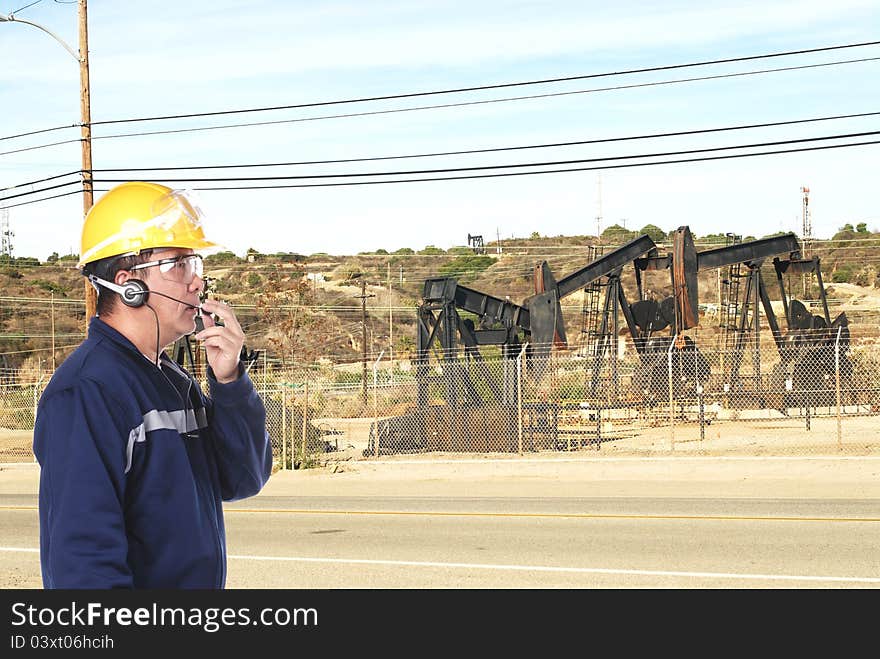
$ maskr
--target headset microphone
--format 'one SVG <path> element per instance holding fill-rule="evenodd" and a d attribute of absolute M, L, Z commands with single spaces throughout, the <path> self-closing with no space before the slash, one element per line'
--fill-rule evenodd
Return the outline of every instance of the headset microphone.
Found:
<path fill-rule="evenodd" d="M 127 306 L 134 308 L 142 306 L 146 303 L 147 299 L 150 294 L 162 296 L 177 302 L 193 309 L 199 309 L 200 307 L 157 291 L 151 291 L 146 284 L 146 283 L 139 279 L 130 279 L 121 285 L 116 284 L 93 275 L 89 275 L 88 278 L 91 283 L 96 286 L 102 286 L 110 290 L 119 294 L 123 303 Z"/>

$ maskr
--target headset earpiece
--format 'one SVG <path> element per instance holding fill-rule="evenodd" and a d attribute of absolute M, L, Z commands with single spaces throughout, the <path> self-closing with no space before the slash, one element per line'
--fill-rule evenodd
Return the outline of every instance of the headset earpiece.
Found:
<path fill-rule="evenodd" d="M 101 278 L 93 274 L 88 274 L 88 279 L 95 287 L 100 286 L 119 294 L 122 301 L 126 306 L 136 308 L 144 305 L 150 292 L 149 288 L 143 280 L 135 279 L 130 279 L 120 285 Z"/>
<path fill-rule="evenodd" d="M 120 294 L 123 303 L 129 307 L 135 308 L 145 305 L 150 291 L 147 285 L 141 279 L 129 279 L 122 284 Z"/>

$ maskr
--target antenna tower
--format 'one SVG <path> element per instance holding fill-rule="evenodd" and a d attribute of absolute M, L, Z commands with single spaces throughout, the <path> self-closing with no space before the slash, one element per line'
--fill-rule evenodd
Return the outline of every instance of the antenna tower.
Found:
<path fill-rule="evenodd" d="M 3 208 L 0 212 L 0 255 L 7 256 L 10 260 L 12 257 L 13 249 L 12 238 L 15 234 L 10 230 L 9 221 L 9 208 Z"/>
<path fill-rule="evenodd" d="M 812 235 L 812 225 L 809 207 L 809 187 L 801 186 L 802 198 L 802 240 L 803 244 L 804 258 L 809 258 L 810 246 Z"/>

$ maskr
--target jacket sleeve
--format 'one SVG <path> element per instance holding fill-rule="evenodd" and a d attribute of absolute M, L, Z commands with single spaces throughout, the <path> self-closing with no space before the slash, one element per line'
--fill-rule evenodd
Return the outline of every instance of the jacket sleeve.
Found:
<path fill-rule="evenodd" d="M 128 545 L 125 531 L 124 510 L 126 445 L 132 429 L 124 417 L 123 407 L 110 400 L 98 384 L 89 380 L 80 380 L 76 387 L 63 390 L 40 402 L 35 423 L 34 452 L 41 466 L 39 500 L 40 504 L 41 556 L 44 584 L 48 588 L 132 588 L 132 575 L 127 563 Z"/>
<path fill-rule="evenodd" d="M 271 475 L 272 459 L 272 447 L 266 428 L 266 414 L 264 405 L 246 372 L 240 367 L 238 380 L 228 383 L 219 383 L 209 367 L 207 377 L 211 396 L 211 410 L 210 425 L 215 444 L 215 453 L 220 477 L 221 497 L 224 501 L 231 501 L 255 495 L 260 491 Z"/>

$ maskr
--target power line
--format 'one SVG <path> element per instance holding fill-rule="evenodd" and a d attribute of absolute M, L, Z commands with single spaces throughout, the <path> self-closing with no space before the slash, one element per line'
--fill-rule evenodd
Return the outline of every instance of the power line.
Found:
<path fill-rule="evenodd" d="M 443 109 L 553 97 L 660 86 L 693 82 L 782 72 L 879 60 L 875 57 L 779 68 L 660 81 L 551 93 L 451 103 L 340 114 L 261 122 L 254 122 L 152 131 L 145 131 L 98 136 L 93 136 L 92 140 L 148 136 L 237 128 L 241 128 L 356 117 L 371 116 L 436 109 Z"/>
<path fill-rule="evenodd" d="M 880 41 L 847 44 L 738 57 L 668 65 L 556 78 L 470 87 L 464 87 L 424 92 L 415 92 L 348 99 L 243 109 L 123 119 L 90 122 L 90 126 L 119 123 L 131 123 L 177 119 L 251 113 L 345 104 L 460 93 L 563 82 L 654 72 L 747 61 L 855 48 L 878 45 Z M 57 126 L 10 135 L 0 136 L 0 141 L 13 139 L 70 128 L 80 128 L 82 123 Z M 0 153 L 1 155 L 62 144 L 69 142 L 55 142 L 55 143 Z"/>
<path fill-rule="evenodd" d="M 37 150 L 50 147 L 74 143 L 83 141 L 81 137 L 76 139 L 72 139 L 34 146 L 0 152 L 0 155 L 9 155 L 29 151 Z"/>
<path fill-rule="evenodd" d="M 80 183 L 80 181 L 70 181 L 68 182 L 54 185 L 27 192 L 23 192 L 13 195 L 3 196 L 3 201 L 40 193 Z M 1 208 L 9 208 L 12 206 L 4 206 Z M 12 189 L 11 187 L 6 189 Z"/>
<path fill-rule="evenodd" d="M 44 178 L 4 188 L 0 188 L 0 193 L 4 192 L 7 190 L 11 190 L 52 180 L 68 176 L 81 174 L 81 170 L 75 170 L 73 171 Z M 9 198 L 8 196 L 3 198 Z"/>
<path fill-rule="evenodd" d="M 879 140 L 837 145 L 830 145 L 744 154 L 735 154 L 720 156 L 641 163 L 633 163 L 552 170 L 547 170 L 524 172 L 512 172 L 446 177 L 410 179 L 399 179 L 379 181 L 353 181 L 330 183 L 300 184 L 267 186 L 246 186 L 202 187 L 194 189 L 208 191 L 258 189 L 273 189 L 367 185 L 442 181 L 527 175 L 550 174 L 625 168 L 718 160 L 822 150 L 879 144 Z"/>
<path fill-rule="evenodd" d="M 168 171 L 276 167 L 361 162 L 476 154 L 509 151 L 564 147 L 616 142 L 702 134 L 808 123 L 815 122 L 857 118 L 880 115 L 880 112 L 859 113 L 751 124 L 744 124 L 713 128 L 594 139 L 554 143 L 522 145 L 454 151 L 366 157 L 329 160 L 213 165 L 203 165 L 102 169 L 93 169 L 92 173 L 153 171 Z"/>
<path fill-rule="evenodd" d="M 59 126 L 48 128 L 35 130 L 13 135 L 4 136 L 0 137 L 0 141 L 8 140 L 28 136 L 50 132 L 72 128 L 80 128 L 82 124 L 70 124 L 72 125 Z"/>
<path fill-rule="evenodd" d="M 341 114 L 261 122 L 254 122 L 153 131 L 145 131 L 98 136 L 93 135 L 92 140 L 125 138 L 237 128 L 242 128 L 343 118 L 348 118 L 457 107 L 561 96 L 676 84 L 717 79 L 738 77 L 872 61 L 880 59 L 875 57 L 845 60 L 815 64 L 680 79 L 591 89 L 443 104 Z M 434 94 L 453 93 L 470 89 L 395 95 L 391 96 L 307 104 L 296 106 L 283 106 L 275 107 L 146 118 L 91 122 L 90 126 L 101 124 L 146 121 L 162 119 L 185 118 L 281 109 L 289 109 L 373 100 L 380 100 Z M 78 138 L 0 152 L 0 155 L 9 155 L 83 141 Z M 646 71 L 680 68 L 729 61 L 719 60 L 714 62 L 659 67 L 614 73 L 596 74 L 579 78 L 599 77 Z M 83 125 L 83 124 L 53 128 L 0 138 L 5 139 Z M 525 84 L 542 84 L 548 81 L 525 82 L 499 86 L 515 86 Z M 741 58 L 752 59 L 781 56 L 782 54 Z M 856 47 L 864 45 L 873 45 L 880 42 L 871 42 L 848 47 Z M 796 54 L 810 50 L 784 54 Z M 490 86 L 476 89 L 494 88 Z"/>
<path fill-rule="evenodd" d="M 880 41 L 873 41 L 790 51 L 695 62 L 581 75 L 535 80 L 428 91 L 403 93 L 389 95 L 316 102 L 278 106 L 271 106 L 243 109 L 123 119 L 92 122 L 92 126 L 107 124 L 139 122 L 261 112 L 346 104 L 450 94 L 555 83 L 678 69 L 757 60 L 796 55 L 864 47 L 878 45 Z"/>
<path fill-rule="evenodd" d="M 43 198 L 21 202 L 14 204 L 0 206 L 0 210 L 9 209 L 21 206 L 37 203 L 67 196 L 81 193 L 81 190 L 75 190 Z"/>
<path fill-rule="evenodd" d="M 388 176 L 404 176 L 420 174 L 434 174 L 477 171 L 532 167 L 544 167 L 601 162 L 609 162 L 642 158 L 662 157 L 738 149 L 766 147 L 800 143 L 877 135 L 880 131 L 863 132 L 806 138 L 696 149 L 582 159 L 477 166 L 414 170 L 406 170 L 375 172 L 363 172 L 332 174 L 243 177 L 218 177 L 166 178 L 164 182 L 232 182 L 286 180 L 325 179 Z M 112 179 L 94 178 L 95 183 L 121 183 L 128 179 Z"/>

